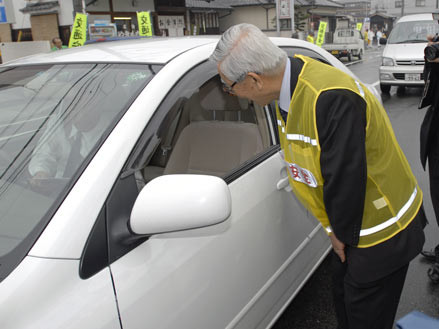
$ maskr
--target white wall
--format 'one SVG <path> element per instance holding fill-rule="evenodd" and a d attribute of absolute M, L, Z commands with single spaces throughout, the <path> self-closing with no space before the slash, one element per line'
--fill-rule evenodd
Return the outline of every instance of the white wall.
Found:
<path fill-rule="evenodd" d="M 23 14 L 19 9 L 23 8 L 27 5 L 25 0 L 14 0 L 13 3 L 15 19 L 16 23 L 11 25 L 13 29 L 22 29 L 31 28 L 30 19 L 30 15 L 28 14 Z"/>
<path fill-rule="evenodd" d="M 73 1 L 71 0 L 58 0 L 60 5 L 58 16 L 58 22 L 60 26 L 72 25 L 74 21 L 73 5 Z"/>
<path fill-rule="evenodd" d="M 244 7 L 235 7 L 231 15 L 229 15 L 220 19 L 220 31 L 223 32 L 228 28 L 236 24 L 243 23 L 249 23 L 254 25 L 263 30 L 267 29 L 266 20 L 267 22 L 266 10 L 261 7 L 257 6 L 251 7 L 248 6 Z M 273 8 L 268 10 L 268 29 L 275 29 L 275 26 L 272 24 L 272 20 L 275 15 L 275 9 Z"/>
<path fill-rule="evenodd" d="M 154 0 L 113 0 L 113 9 L 115 12 L 120 11 L 124 12 L 125 11 L 132 11 L 130 12 L 139 11 L 154 11 Z M 133 5 L 134 2 L 134 7 Z"/>
<path fill-rule="evenodd" d="M 19 10 L 26 6 L 26 0 L 13 0 L 13 4 L 16 23 L 11 25 L 13 29 L 22 29 L 31 28 L 30 18 L 30 14 L 24 14 Z M 72 25 L 74 18 L 73 13 L 73 0 L 58 0 L 60 5 L 58 14 L 59 26 Z"/>

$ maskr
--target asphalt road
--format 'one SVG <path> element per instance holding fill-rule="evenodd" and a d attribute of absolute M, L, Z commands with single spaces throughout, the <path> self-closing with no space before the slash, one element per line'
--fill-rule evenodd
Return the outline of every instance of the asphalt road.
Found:
<path fill-rule="evenodd" d="M 422 90 L 418 88 L 400 88 L 392 87 L 390 95 L 382 95 L 383 103 L 391 121 L 397 138 L 424 193 L 424 207 L 430 223 L 425 229 L 426 237 L 425 248 L 433 248 L 439 241 L 439 232 L 434 215 L 429 192 L 428 175 L 423 170 L 419 160 L 419 128 L 426 110 L 418 110 L 418 105 Z M 330 281 L 330 260 L 328 256 L 296 297 L 273 327 L 273 329 L 336 329 L 337 324 L 333 310 Z M 439 285 L 432 284 L 427 277 L 426 272 L 430 264 L 424 261 L 420 255 L 411 263 L 396 317 L 397 320 L 414 310 L 420 311 L 430 316 L 439 318 Z M 352 64 L 348 64 L 350 69 L 364 82 L 374 85 L 379 90 L 378 68 L 380 64 L 383 47 L 367 50 L 363 60 Z"/>

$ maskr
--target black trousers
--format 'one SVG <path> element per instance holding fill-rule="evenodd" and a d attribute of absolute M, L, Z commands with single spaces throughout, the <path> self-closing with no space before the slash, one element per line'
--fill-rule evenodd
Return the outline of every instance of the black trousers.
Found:
<path fill-rule="evenodd" d="M 432 143 L 428 157 L 429 177 L 430 189 L 430 193 L 436 220 L 439 226 L 439 142 L 435 140 L 435 143 Z M 439 263 L 439 244 L 435 248 L 436 255 L 436 259 Z"/>
<path fill-rule="evenodd" d="M 332 251 L 333 283 L 333 293 L 335 309 L 338 322 L 338 329 L 392 329 L 397 309 L 404 284 L 408 268 L 408 264 L 384 277 L 376 281 L 365 283 L 359 283 L 347 273 L 347 267 L 346 262 L 342 263 L 336 254 Z"/>

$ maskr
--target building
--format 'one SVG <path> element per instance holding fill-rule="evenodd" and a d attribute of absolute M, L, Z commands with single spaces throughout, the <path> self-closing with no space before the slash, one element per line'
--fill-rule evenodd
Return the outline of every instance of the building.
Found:
<path fill-rule="evenodd" d="M 220 18 L 220 28 L 222 32 L 232 25 L 244 22 L 251 23 L 257 26 L 268 35 L 273 36 L 277 36 L 277 28 L 276 5 L 275 0 L 222 0 L 229 4 L 233 9 L 228 15 Z M 300 30 L 300 38 L 304 39 L 307 31 L 318 29 L 320 20 L 328 22 L 329 29 L 335 28 L 336 16 L 337 9 L 344 6 L 329 0 L 295 0 L 294 17 L 295 29 Z M 291 18 L 284 18 L 280 17 L 280 36 L 291 37 L 294 30 L 291 25 Z"/>
<path fill-rule="evenodd" d="M 97 22 L 110 22 L 115 24 L 119 35 L 134 35 L 138 33 L 137 11 L 150 11 L 155 35 L 160 36 L 175 36 L 201 34 L 220 34 L 232 25 L 244 22 L 252 23 L 271 36 L 278 35 L 277 28 L 276 0 L 88 0 L 84 1 L 80 0 L 14 0 L 13 4 L 15 16 L 15 23 L 9 25 L 10 31 L 6 29 L 5 35 L 11 34 L 11 41 L 50 40 L 58 35 L 67 45 L 75 13 L 83 10 L 82 6 L 85 2 L 88 16 L 88 23 L 93 24 Z M 279 0 L 284 10 L 283 15 L 280 19 L 280 35 L 290 37 L 295 29 L 300 30 L 302 39 L 308 31 L 317 30 L 320 21 L 328 22 L 328 31 L 333 31 L 336 25 L 337 11 L 343 9 L 343 5 L 331 0 L 295 0 L 294 19 L 295 27 L 291 26 L 293 21 L 289 15 L 289 0 Z"/>
<path fill-rule="evenodd" d="M 387 37 L 393 28 L 393 25 L 396 18 L 395 16 L 391 16 L 384 14 L 380 13 L 376 13 L 371 15 L 370 20 L 370 26 L 373 31 L 375 31 L 380 30 L 385 32 Z"/>
<path fill-rule="evenodd" d="M 371 14 L 371 0 L 347 0 L 341 3 L 345 6 L 336 12 L 341 16 L 346 16 L 351 18 L 354 23 L 363 23 L 365 20 L 365 18 L 369 18 Z"/>
<path fill-rule="evenodd" d="M 439 11 L 439 0 L 371 0 L 371 10 L 373 13 L 382 14 L 389 16 L 398 18 L 405 15 L 411 14 L 426 13 L 435 12 Z"/>

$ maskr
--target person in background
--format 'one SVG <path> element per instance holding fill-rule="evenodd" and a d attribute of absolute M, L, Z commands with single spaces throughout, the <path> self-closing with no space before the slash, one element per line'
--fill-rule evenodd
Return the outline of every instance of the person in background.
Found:
<path fill-rule="evenodd" d="M 307 41 L 314 44 L 315 42 L 314 37 L 314 33 L 315 32 L 311 31 L 308 33 L 307 40 Z"/>
<path fill-rule="evenodd" d="M 54 37 L 52 40 L 53 48 L 52 46 L 51 50 L 54 51 L 65 49 L 68 48 L 68 47 L 62 44 L 62 40 L 58 37 Z"/>
<path fill-rule="evenodd" d="M 381 30 L 379 30 L 376 32 L 377 44 L 378 48 L 381 47 L 381 39 L 383 36 L 383 34 Z"/>
<path fill-rule="evenodd" d="M 291 38 L 299 39 L 299 33 L 298 29 L 295 29 L 295 30 L 292 34 Z"/>
<path fill-rule="evenodd" d="M 367 28 L 364 33 L 365 48 L 368 48 L 370 42 L 369 41 L 369 31 Z"/>
<path fill-rule="evenodd" d="M 372 46 L 373 46 L 375 37 L 375 34 L 371 28 L 368 33 L 369 44 Z"/>
<path fill-rule="evenodd" d="M 50 120 L 48 127 L 40 139 L 37 146 L 34 151 L 29 166 L 29 172 L 32 177 L 30 181 L 32 186 L 38 186 L 40 181 L 49 178 L 70 178 L 78 168 L 85 157 L 99 138 L 103 129 L 103 121 L 99 112 L 99 108 L 97 106 L 94 110 L 76 112 L 72 114 L 72 118 L 64 118 L 54 115 Z"/>
<path fill-rule="evenodd" d="M 425 239 L 423 230 L 426 221 L 422 206 L 422 192 L 397 141 L 385 110 L 369 89 L 349 75 L 327 64 L 303 55 L 289 58 L 283 50 L 274 45 L 262 31 L 250 24 L 240 24 L 231 27 L 224 33 L 210 58 L 216 64 L 226 92 L 253 101 L 262 107 L 275 101 L 282 157 L 288 173 L 290 185 L 298 199 L 320 222 L 327 233 L 333 246 L 333 274 L 335 307 L 339 329 L 392 329 L 393 324 L 410 261 L 421 252 Z"/>
<path fill-rule="evenodd" d="M 420 156 L 422 165 L 425 171 L 426 164 L 428 159 L 429 182 L 430 186 L 430 193 L 436 220 L 439 226 L 439 57 L 432 60 L 425 59 L 424 73 L 425 85 L 423 96 L 419 105 L 419 109 L 429 106 L 426 112 L 421 126 L 420 135 Z M 439 283 L 439 243 L 431 250 L 423 250 L 421 253 L 424 257 L 433 263 L 427 273 L 431 280 L 435 283 Z M 433 35 L 427 37 L 428 47 L 437 42 L 433 42 Z"/>

